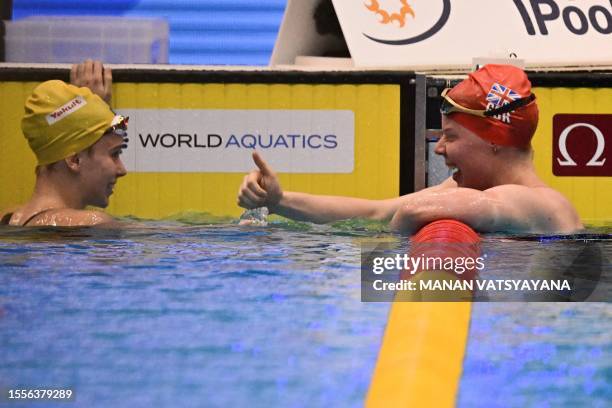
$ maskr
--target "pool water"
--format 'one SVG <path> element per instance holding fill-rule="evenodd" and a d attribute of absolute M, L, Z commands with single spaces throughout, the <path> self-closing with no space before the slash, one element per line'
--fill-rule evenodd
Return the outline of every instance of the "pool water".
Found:
<path fill-rule="evenodd" d="M 474 303 L 472 314 L 467 351 L 465 356 L 458 400 L 458 405 L 462 407 L 609 407 L 612 399 L 612 307 L 609 303 Z"/>
<path fill-rule="evenodd" d="M 571 282 L 583 288 L 577 297 L 580 302 L 525 302 L 473 303 L 467 349 L 464 357 L 462 377 L 457 400 L 460 407 L 486 406 L 491 407 L 608 407 L 612 398 L 612 303 L 612 236 L 609 229 L 603 228 L 588 233 L 571 236 L 543 237 L 534 236 L 518 237 L 488 236 L 484 239 L 482 252 L 488 256 L 487 267 L 482 275 L 492 278 L 522 278 L 567 277 L 573 273 L 583 277 Z"/>
<path fill-rule="evenodd" d="M 2 229 L 0 289 L 0 349 L 0 387 L 26 386 L 69 387 L 75 388 L 77 405 L 87 407 L 134 406 L 301 406 L 360 405 L 367 389 L 386 322 L 387 305 L 360 303 L 359 237 L 319 232 L 269 228 L 163 226 L 153 226 L 121 232 L 87 230 L 58 232 Z"/>
<path fill-rule="evenodd" d="M 189 225 L 176 222 L 148 223 L 122 231 L 86 229 L 67 230 L 0 228 L 0 388 L 72 388 L 77 396 L 70 406 L 95 407 L 121 406 L 132 407 L 273 406 L 292 407 L 363 406 L 380 347 L 390 304 L 360 302 L 360 242 L 382 237 L 401 243 L 404 239 L 373 228 L 282 223 L 260 228 L 231 225 Z M 612 397 L 612 307 L 607 303 L 475 303 L 458 400 L 458 406 L 604 406 Z M 484 248 L 499 259 L 513 257 L 524 264 L 524 247 L 540 248 L 541 241 L 507 242 L 494 237 L 485 240 Z M 610 240 L 599 242 L 606 259 L 612 259 Z"/>

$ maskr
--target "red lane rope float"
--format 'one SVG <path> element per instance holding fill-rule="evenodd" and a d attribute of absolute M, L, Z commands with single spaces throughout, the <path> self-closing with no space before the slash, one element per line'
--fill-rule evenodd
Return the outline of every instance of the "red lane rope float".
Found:
<path fill-rule="evenodd" d="M 462 222 L 450 219 L 444 219 L 430 223 L 417 232 L 411 239 L 410 258 L 421 258 L 420 266 L 414 271 L 404 271 L 401 275 L 401 279 L 416 281 L 423 280 L 452 282 L 457 281 L 474 281 L 477 277 L 479 266 L 484 267 L 483 260 L 480 256 L 481 251 L 479 235 L 471 228 Z M 432 291 L 428 293 L 420 291 L 421 300 L 471 300 L 474 291 L 445 290 L 447 291 Z M 433 283 L 433 287 L 457 288 L 457 285 Z M 419 287 L 423 286 L 419 282 Z"/>
<path fill-rule="evenodd" d="M 412 242 L 454 242 L 476 244 L 480 242 L 480 238 L 476 232 L 470 227 L 463 223 L 452 219 L 442 219 L 428 224 L 419 230 L 412 238 Z"/>

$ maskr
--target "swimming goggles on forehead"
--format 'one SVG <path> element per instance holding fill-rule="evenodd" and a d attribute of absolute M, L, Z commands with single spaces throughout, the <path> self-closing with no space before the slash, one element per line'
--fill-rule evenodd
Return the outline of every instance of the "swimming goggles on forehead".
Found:
<path fill-rule="evenodd" d="M 124 142 L 122 146 L 123 149 L 127 148 L 127 144 L 129 140 L 127 136 L 127 126 L 129 121 L 129 117 L 124 117 L 121 115 L 116 115 L 111 123 L 111 125 L 104 134 L 112 133 L 122 137 Z"/>
<path fill-rule="evenodd" d="M 443 98 L 440 110 L 442 114 L 447 115 L 459 112 L 481 117 L 489 117 L 511 112 L 519 108 L 528 104 L 536 98 L 534 94 L 532 94 L 527 97 L 517 99 L 500 107 L 486 110 L 477 110 L 464 107 L 459 104 L 447 95 L 451 88 L 445 88 L 440 96 Z"/>

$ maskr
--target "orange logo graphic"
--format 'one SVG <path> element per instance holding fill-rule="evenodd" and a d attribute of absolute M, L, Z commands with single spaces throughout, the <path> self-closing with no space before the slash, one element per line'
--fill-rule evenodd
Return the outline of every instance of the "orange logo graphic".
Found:
<path fill-rule="evenodd" d="M 366 8 L 381 18 L 380 23 L 383 24 L 387 24 L 391 23 L 395 21 L 399 23 L 399 28 L 404 27 L 405 23 L 405 18 L 408 13 L 415 19 L 415 14 L 413 8 L 408 4 L 408 0 L 398 0 L 402 6 L 399 12 L 391 12 L 387 10 L 382 9 L 379 4 L 379 0 L 370 0 L 370 4 L 364 4 Z"/>

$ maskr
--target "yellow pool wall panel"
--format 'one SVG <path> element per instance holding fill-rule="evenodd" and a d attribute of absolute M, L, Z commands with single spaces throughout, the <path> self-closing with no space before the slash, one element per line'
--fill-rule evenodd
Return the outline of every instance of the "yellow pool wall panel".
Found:
<path fill-rule="evenodd" d="M 273 109 L 352 110 L 355 117 L 355 168 L 351 174 L 299 174 L 279 173 L 283 189 L 322 194 L 354 196 L 375 199 L 391 198 L 399 193 L 400 85 L 358 84 L 280 84 L 116 83 L 113 87 L 113 109 Z M 205 212 L 217 216 L 239 216 L 243 210 L 236 205 L 237 191 L 245 174 L 240 173 L 141 173 L 133 172 L 118 181 L 107 211 L 115 215 L 157 219 L 184 212 Z M 30 195 L 34 184 L 35 157 L 29 149 L 20 129 L 20 123 L 26 98 L 38 83 L 32 82 L 2 82 L 0 86 L 2 109 L 0 120 L 2 131 L 0 146 L 3 156 L 0 180 L 4 188 L 0 194 L 0 209 L 24 203 Z"/>
<path fill-rule="evenodd" d="M 612 114 L 612 88 L 541 88 L 533 88 L 537 98 L 540 114 L 538 129 L 533 139 L 534 160 L 537 173 L 545 182 L 566 196 L 576 208 L 584 224 L 590 226 L 612 226 L 612 177 L 559 177 L 554 175 L 552 170 L 553 150 L 553 118 L 555 114 Z"/>
<path fill-rule="evenodd" d="M 36 163 L 36 159 L 21 132 L 21 122 L 24 112 L 24 102 L 38 84 L 37 82 L 2 82 L 0 86 L 0 152 L 2 156 L 0 164 L 0 211 L 24 202 L 30 197 L 34 185 L 35 177 L 34 171 Z"/>

